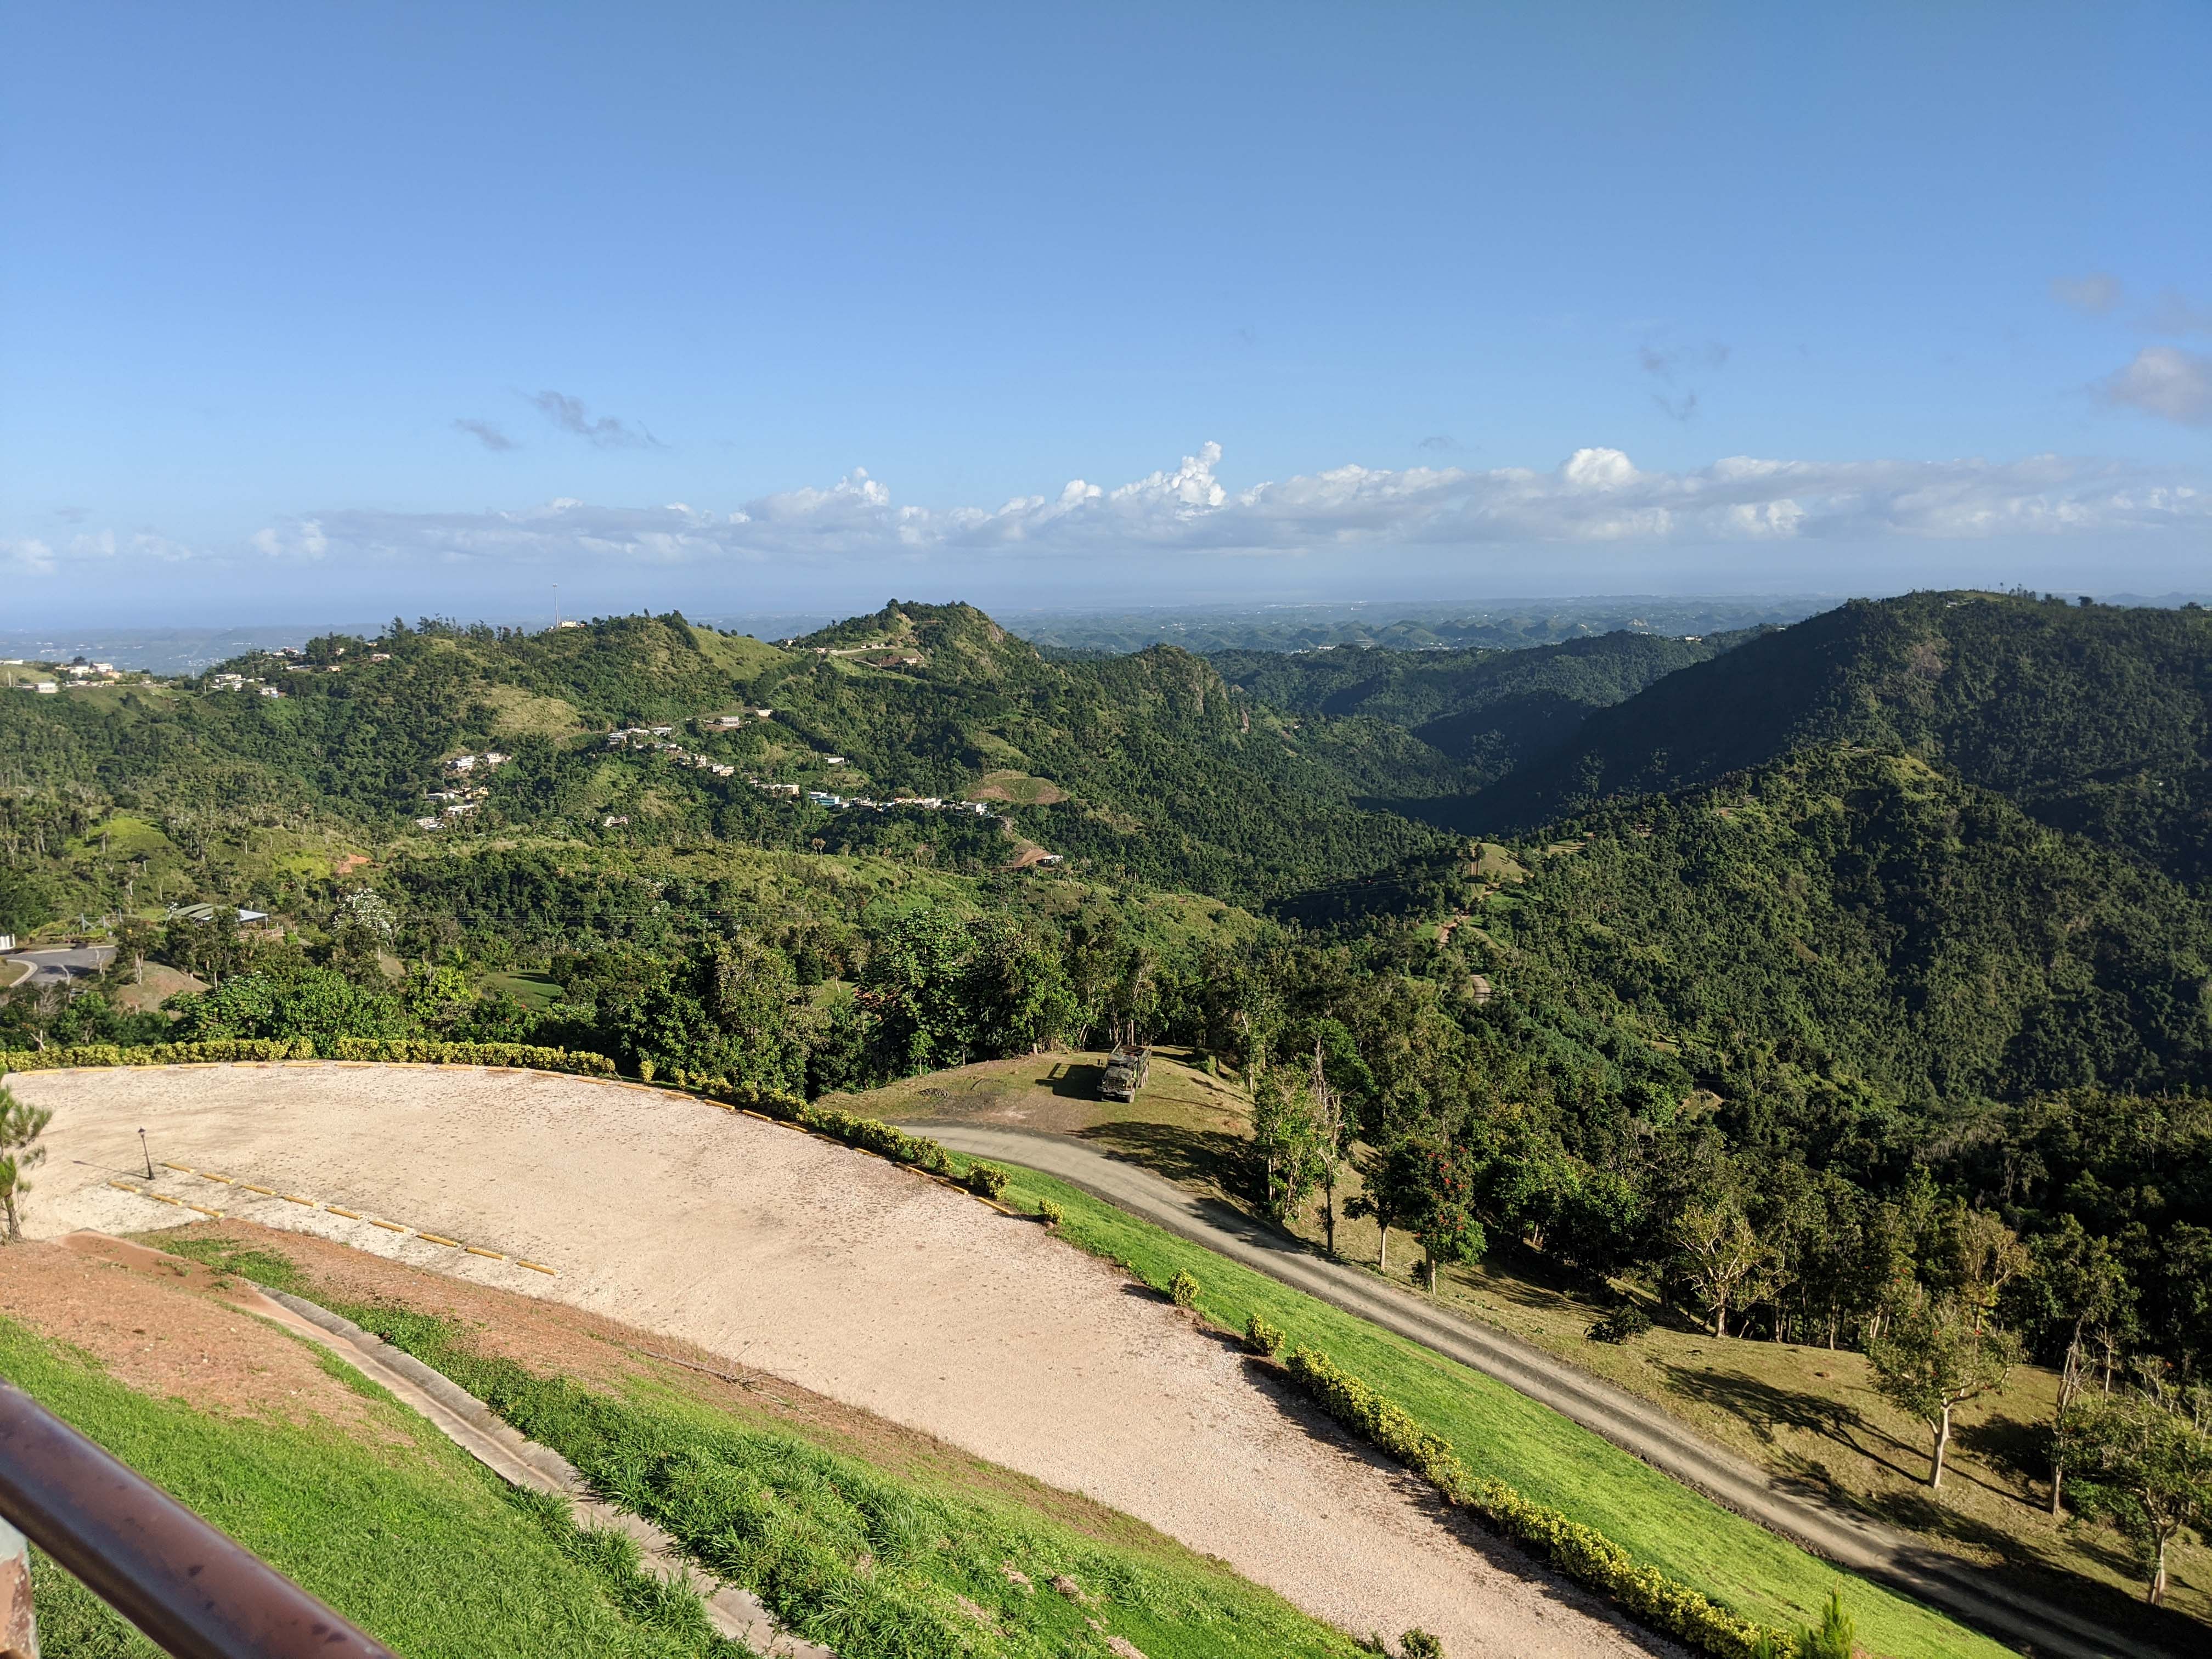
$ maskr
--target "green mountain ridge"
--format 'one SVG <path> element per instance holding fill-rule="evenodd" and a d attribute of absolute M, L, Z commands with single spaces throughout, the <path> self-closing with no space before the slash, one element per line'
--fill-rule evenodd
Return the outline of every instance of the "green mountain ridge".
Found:
<path fill-rule="evenodd" d="M 1459 822 L 1475 830 L 1525 830 L 1564 818 L 1597 799 L 1689 787 L 1816 742 L 1848 742 L 1917 755 L 2008 797 L 2041 821 L 2111 844 L 2191 883 L 2212 876 L 2212 613 L 2197 609 L 2124 609 L 1978 592 L 1936 592 L 1880 602 L 1856 601 L 1667 678 L 1589 719 L 1569 744 L 1468 800 Z"/>

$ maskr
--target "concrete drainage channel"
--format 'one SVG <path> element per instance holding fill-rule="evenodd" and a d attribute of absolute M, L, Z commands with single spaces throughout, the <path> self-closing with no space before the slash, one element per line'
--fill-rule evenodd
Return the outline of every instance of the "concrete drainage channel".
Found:
<path fill-rule="evenodd" d="M 646 1570 L 697 1593 L 718 1632 L 769 1659 L 836 1659 L 832 1650 L 776 1629 L 769 1610 L 746 1589 L 719 1584 L 684 1559 L 677 1541 L 659 1528 L 593 1496 L 580 1474 L 561 1455 L 520 1435 L 468 1393 L 431 1368 L 337 1315 L 285 1292 L 256 1287 L 266 1305 L 253 1310 L 338 1355 L 426 1419 L 451 1441 L 511 1485 L 560 1497 L 568 1504 L 572 1517 L 580 1528 L 618 1529 L 637 1543 Z"/>

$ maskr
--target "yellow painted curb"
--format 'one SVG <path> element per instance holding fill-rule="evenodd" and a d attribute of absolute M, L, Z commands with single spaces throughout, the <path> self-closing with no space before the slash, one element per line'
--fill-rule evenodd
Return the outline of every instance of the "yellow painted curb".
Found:
<path fill-rule="evenodd" d="M 451 1248 L 465 1248 L 460 1242 L 440 1236 L 418 1231 L 416 1237 L 426 1242 Z"/>
<path fill-rule="evenodd" d="M 197 1174 L 196 1170 L 188 1166 L 165 1160 L 161 1162 L 161 1167 L 185 1174 Z"/>
<path fill-rule="evenodd" d="M 317 1201 L 302 1196 L 286 1194 L 280 1195 L 287 1201 L 311 1208 L 318 1207 Z"/>
<path fill-rule="evenodd" d="M 408 1230 L 402 1225 L 368 1217 L 369 1224 L 383 1230 L 404 1234 Z"/>
<path fill-rule="evenodd" d="M 359 1219 L 362 1218 L 358 1212 L 336 1206 L 326 1206 L 327 1212 L 351 1219 Z"/>
<path fill-rule="evenodd" d="M 556 1271 L 549 1267 L 517 1257 L 516 1261 L 517 1265 L 544 1274 L 554 1275 Z"/>
<path fill-rule="evenodd" d="M 213 1172 L 204 1171 L 198 1171 L 201 1177 L 223 1184 L 229 1185 L 238 1184 L 231 1177 Z"/>
<path fill-rule="evenodd" d="M 473 1246 L 464 1247 L 468 1254 L 498 1261 L 507 1261 L 504 1254 Z"/>
<path fill-rule="evenodd" d="M 275 1190 L 251 1183 L 240 1182 L 240 1184 L 244 1190 L 264 1195 L 278 1196 Z"/>
<path fill-rule="evenodd" d="M 221 1218 L 224 1212 L 220 1210 L 197 1204 L 185 1204 L 185 1207 L 215 1218 Z"/>

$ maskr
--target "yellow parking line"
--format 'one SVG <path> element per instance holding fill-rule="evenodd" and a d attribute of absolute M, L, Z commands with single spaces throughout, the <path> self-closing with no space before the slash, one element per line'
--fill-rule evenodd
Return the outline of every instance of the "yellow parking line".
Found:
<path fill-rule="evenodd" d="M 364 1221 L 380 1230 L 404 1235 L 414 1230 L 414 1236 L 423 1241 L 493 1261 L 509 1261 L 542 1273 L 557 1275 L 555 1268 L 440 1235 L 415 1230 L 335 1204 L 325 1204 L 304 1195 L 286 1193 L 219 1174 L 173 1164 L 165 1167 L 264 1196 L 280 1197 L 286 1201 L 348 1219 Z M 223 1217 L 226 1212 L 169 1197 L 118 1181 L 110 1181 L 109 1186 L 215 1217 Z"/>
<path fill-rule="evenodd" d="M 164 1160 L 161 1166 L 180 1173 L 197 1174 L 196 1170 L 188 1166 Z"/>

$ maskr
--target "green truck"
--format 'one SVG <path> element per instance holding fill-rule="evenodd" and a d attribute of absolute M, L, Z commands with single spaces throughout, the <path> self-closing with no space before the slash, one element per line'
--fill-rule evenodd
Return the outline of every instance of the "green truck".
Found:
<path fill-rule="evenodd" d="M 1099 1087 L 1100 1097 L 1127 1102 L 1133 1101 L 1146 1082 L 1149 1066 L 1150 1048 L 1132 1044 L 1117 1043 L 1109 1057 Z"/>

